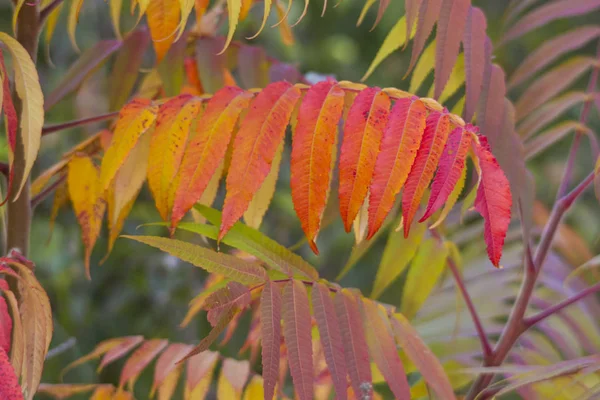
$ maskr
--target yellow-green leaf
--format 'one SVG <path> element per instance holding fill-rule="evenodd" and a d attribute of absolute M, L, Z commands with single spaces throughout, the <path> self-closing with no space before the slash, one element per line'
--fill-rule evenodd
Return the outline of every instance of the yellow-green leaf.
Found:
<path fill-rule="evenodd" d="M 435 62 L 436 46 L 436 42 L 434 39 L 426 48 L 421 55 L 411 78 L 409 92 L 413 93 L 417 93 L 422 84 L 433 69 Z"/>
<path fill-rule="evenodd" d="M 41 138 L 41 134 L 44 118 L 43 97 L 36 68 L 31 58 L 27 52 L 19 42 L 4 32 L 0 32 L 0 41 L 6 45 L 12 57 L 12 62 L 15 75 L 15 83 L 17 95 L 22 100 L 22 106 L 20 118 L 20 133 L 24 149 L 25 164 L 23 176 L 16 176 L 16 179 L 20 179 L 19 188 L 15 198 L 19 196 L 21 191 L 27 180 L 39 150 Z"/>
<path fill-rule="evenodd" d="M 408 238 L 404 238 L 403 230 L 397 231 L 392 231 L 389 236 L 376 276 L 371 297 L 374 299 L 378 298 L 385 290 L 390 285 L 401 275 L 415 255 L 423 239 L 426 228 L 426 224 L 416 224 L 409 234 Z"/>
<path fill-rule="evenodd" d="M 252 377 L 250 382 L 247 386 L 244 393 L 243 400 L 264 400 L 264 383 L 262 377 L 256 375 Z"/>
<path fill-rule="evenodd" d="M 84 0 L 73 0 L 70 5 L 67 23 L 67 29 L 70 40 L 73 47 L 77 52 L 81 52 L 80 51 L 76 42 L 76 37 L 75 33 L 77 24 L 79 19 L 79 14 L 81 10 Z"/>
<path fill-rule="evenodd" d="M 392 53 L 400 48 L 407 41 L 406 32 L 406 19 L 404 15 L 394 26 L 388 34 L 367 71 L 361 80 L 364 81 L 370 76 L 377 66 Z M 414 34 L 414 29 L 411 35 L 411 39 Z"/>
<path fill-rule="evenodd" d="M 420 247 L 410 267 L 402 293 L 401 311 L 408 319 L 413 318 L 431 293 L 443 271 L 446 261 L 448 250 L 446 246 L 432 237 L 424 241 Z"/>
<path fill-rule="evenodd" d="M 228 47 L 231 42 L 239 20 L 242 6 L 242 0 L 227 0 L 227 11 L 228 16 L 229 26 L 228 32 L 225 44 L 223 48 L 219 54 L 223 54 Z"/>

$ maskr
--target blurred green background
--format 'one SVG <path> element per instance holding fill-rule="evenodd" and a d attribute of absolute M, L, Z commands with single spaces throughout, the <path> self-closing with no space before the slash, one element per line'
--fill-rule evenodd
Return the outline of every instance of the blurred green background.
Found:
<path fill-rule="evenodd" d="M 200 291 L 205 275 L 201 270 L 143 245 L 119 239 L 113 252 L 103 265 L 99 265 L 107 247 L 105 230 L 96 245 L 92 258 L 91 281 L 85 279 L 79 226 L 71 209 L 62 209 L 50 238 L 48 222 L 52 203 L 51 197 L 37 207 L 32 232 L 31 258 L 37 265 L 37 275 L 50 297 L 54 313 L 55 331 L 51 349 L 68 341 L 69 349 L 48 360 L 44 373 L 44 382 L 58 383 L 61 368 L 87 352 L 104 339 L 128 335 L 141 335 L 196 344 L 207 331 L 207 323 L 201 315 L 186 329 L 177 328 L 187 309 L 187 302 Z M 329 3 L 325 16 L 321 17 L 322 2 L 312 2 L 305 20 L 292 29 L 297 43 L 290 47 L 283 46 L 277 29 L 266 29 L 252 44 L 263 46 L 270 56 L 296 64 L 301 71 L 333 75 L 338 79 L 359 81 L 394 23 L 404 14 L 403 1 L 392 2 L 379 25 L 371 31 L 376 13 L 376 5 L 359 28 L 356 24 L 363 2 L 342 0 L 336 5 Z M 77 93 L 64 100 L 46 115 L 46 125 L 109 112 L 107 95 L 110 61 L 94 74 Z M 268 211 L 261 230 L 287 247 L 297 243 L 303 236 L 291 202 L 289 183 L 289 149 L 286 149 L 276 195 Z M 348 258 L 354 242 L 353 235 L 345 233 L 338 217 L 319 234 L 320 257 L 315 257 L 305 245 L 298 252 L 316 265 L 323 277 L 333 280 Z M 41 38 L 38 64 L 43 90 L 48 94 L 78 55 L 70 44 L 65 27 L 66 16 L 64 11 L 51 44 Z M 599 19 L 597 12 L 586 16 L 554 22 L 496 50 L 495 60 L 509 75 L 530 52 L 550 35 Z M 570 141 L 570 136 L 528 164 L 536 179 L 538 199 L 547 206 L 552 205 Z M 107 4 L 103 1 L 85 0 L 77 30 L 77 42 L 81 49 L 89 49 L 98 39 L 114 38 Z M 44 137 L 34 175 L 56 162 L 62 153 L 104 125 L 95 125 L 66 130 Z M 589 242 L 594 255 L 600 250 L 597 200 L 589 190 L 566 221 Z M 370 85 L 408 89 L 409 80 L 402 79 L 409 63 L 411 44 L 403 51 L 396 51 L 380 65 L 366 83 Z M 351 272 L 340 282 L 343 286 L 359 288 L 369 294 L 385 241 L 382 237 Z M 126 223 L 125 233 L 165 234 L 163 230 L 138 226 L 143 223 L 158 221 L 159 217 L 148 192 L 144 189 Z M 486 12 L 491 39 L 496 42 L 503 30 L 503 17 L 508 1 L 480 1 L 472 2 Z M 241 40 L 257 31 L 262 13 L 262 5 L 258 3 L 237 30 L 236 39 Z M 67 382 L 96 382 L 95 363 L 89 363 L 67 374 Z M 586 175 L 595 164 L 585 141 L 575 171 L 577 178 Z M 10 22 L 12 10 L 9 0 L 0 1 L 0 31 L 11 32 Z M 115 382 L 123 362 L 118 362 L 103 371 L 100 380 Z M 139 398 L 144 398 L 151 379 L 151 373 L 145 371 L 136 387 Z M 394 304 L 400 301 L 400 286 L 392 285 L 383 296 L 384 301 Z M 223 350 L 226 355 L 235 357 L 244 338 L 241 333 Z M 299 0 L 293 3 L 290 21 L 295 21 L 303 6 Z M 597 112 L 593 112 L 588 125 L 596 131 L 600 125 Z M 575 108 L 565 115 L 564 119 L 578 119 L 579 109 Z M 591 42 L 582 52 L 593 55 L 596 42 Z M 589 77 L 586 73 L 575 85 L 584 88 Z M 0 154 L 6 159 L 6 143 L 3 135 Z M 220 206 L 224 195 L 221 187 L 216 205 Z M 55 67 L 49 65 L 47 48 Z M 434 79 L 430 75 L 426 87 Z"/>

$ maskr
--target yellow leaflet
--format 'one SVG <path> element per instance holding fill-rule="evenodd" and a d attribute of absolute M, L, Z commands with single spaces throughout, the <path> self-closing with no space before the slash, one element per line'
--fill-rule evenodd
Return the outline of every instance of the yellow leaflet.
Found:
<path fill-rule="evenodd" d="M 13 31 L 16 36 L 17 30 L 17 26 L 18 16 L 23 5 L 24 5 L 25 1 L 26 0 L 18 0 L 18 1 L 15 6 L 14 13 L 13 11 L 12 25 Z"/>
<path fill-rule="evenodd" d="M 179 24 L 178 31 L 175 41 L 179 39 L 185 30 L 188 18 L 194 8 L 195 0 L 179 0 L 180 7 L 181 11 L 181 20 Z"/>
<path fill-rule="evenodd" d="M 392 231 L 389 236 L 376 276 L 371 297 L 374 299 L 378 298 L 402 273 L 408 266 L 411 260 L 415 255 L 423 239 L 426 229 L 426 224 L 416 224 L 410 232 L 408 238 L 404 238 L 404 234 L 402 230 L 396 231 Z"/>
<path fill-rule="evenodd" d="M 276 152 L 272 162 L 271 169 L 261 186 L 254 196 L 243 216 L 245 224 L 253 228 L 259 229 L 265 214 L 270 204 L 274 194 L 278 178 L 284 143 L 283 140 Z"/>
<path fill-rule="evenodd" d="M 78 52 L 81 52 L 77 45 L 75 33 L 80 11 L 83 4 L 83 0 L 73 0 L 69 9 L 67 24 L 67 29 L 70 40 L 74 49 Z"/>
<path fill-rule="evenodd" d="M 46 43 L 46 56 L 50 65 L 53 65 L 50 55 L 50 43 L 57 25 L 58 20 L 62 9 L 64 4 L 61 4 L 53 10 L 47 18 L 46 23 L 45 41 Z"/>
<path fill-rule="evenodd" d="M 437 41 L 433 40 L 422 53 L 412 75 L 409 90 L 412 93 L 416 93 L 427 77 L 434 69 L 436 48 L 436 42 Z"/>
<path fill-rule="evenodd" d="M 178 382 L 184 365 L 180 365 L 171 371 L 167 376 L 158 389 L 158 400 L 168 400 L 173 398 L 173 395 L 177 387 Z"/>
<path fill-rule="evenodd" d="M 478 174 L 478 180 L 464 200 L 461 209 L 461 219 L 467 211 L 468 211 L 473 207 L 479 186 L 481 182 L 481 169 L 478 158 L 474 155 L 472 150 L 469 150 L 469 156 L 473 162 L 475 169 Z"/>
<path fill-rule="evenodd" d="M 210 363 L 204 371 L 204 374 L 194 387 L 189 388 L 189 376 L 188 381 L 185 385 L 184 396 L 184 400 L 189 400 L 204 399 L 210 388 L 214 371 L 215 366 L 218 359 L 216 356 L 218 354 L 210 353 L 214 355 L 210 361 Z M 186 362 L 190 363 L 193 357 Z M 211 352 L 205 352 L 206 355 Z M 197 354 L 195 357 L 199 357 Z"/>
<path fill-rule="evenodd" d="M 372 73 L 378 65 L 392 53 L 397 50 L 407 41 L 406 34 L 406 20 L 404 15 L 395 25 L 388 34 L 378 52 L 377 53 L 375 58 L 369 67 L 367 71 L 361 80 L 362 81 L 366 80 Z M 416 29 L 416 24 L 411 34 L 410 39 L 414 36 Z"/>
<path fill-rule="evenodd" d="M 368 202 L 369 194 L 368 192 L 358 214 L 353 223 L 353 230 L 355 237 L 355 245 L 359 245 L 365 238 L 367 233 L 368 223 Z"/>
<path fill-rule="evenodd" d="M 141 189 L 146 177 L 147 166 L 148 164 L 151 133 L 147 131 L 139 140 L 135 147 L 130 153 L 125 162 L 118 172 L 114 180 L 113 185 L 109 190 L 108 199 L 108 215 L 109 237 L 108 254 L 112 250 L 114 243 L 122 229 L 125 219 L 129 213 L 137 196 Z"/>
<path fill-rule="evenodd" d="M 150 0 L 135 0 L 135 4 L 136 2 L 139 7 L 139 9 L 138 18 L 136 24 L 140 22 L 139 21 L 146 12 L 147 9 L 150 3 Z M 134 6 L 134 4 L 132 1 L 132 6 Z"/>
<path fill-rule="evenodd" d="M 255 38 L 261 33 L 265 26 L 268 18 L 271 11 L 272 5 L 272 0 L 264 0 L 264 8 L 263 17 L 260 28 L 259 29 L 253 36 L 246 38 L 249 39 L 253 39 Z"/>
<path fill-rule="evenodd" d="M 217 168 L 214 174 L 208 184 L 201 197 L 197 203 L 211 207 L 217 195 L 218 190 L 225 166 L 224 159 Z M 195 223 L 206 223 L 206 218 L 200 214 L 196 208 L 191 208 L 192 214 Z M 173 197 L 177 188 L 173 187 L 170 193 L 171 198 L 170 200 L 170 204 L 173 204 Z M 206 239 L 203 235 L 203 239 L 207 240 Z"/>
<path fill-rule="evenodd" d="M 402 294 L 401 311 L 408 319 L 412 319 L 416 314 L 430 294 L 442 273 L 444 268 L 448 252 L 447 248 L 444 245 L 433 238 L 429 238 L 422 243 L 413 261 L 408 273 Z"/>
<path fill-rule="evenodd" d="M 179 0 L 149 0 L 147 7 L 146 15 L 157 59 L 157 65 L 161 61 L 175 40 L 175 36 L 180 25 L 181 8 Z"/>
<path fill-rule="evenodd" d="M 264 400 L 264 387 L 263 378 L 255 375 L 252 378 L 249 384 L 248 384 L 244 393 L 243 400 Z"/>
<path fill-rule="evenodd" d="M 101 386 L 103 387 L 98 387 L 92 396 L 90 400 L 111 400 L 113 399 L 114 387 L 110 386 Z"/>
<path fill-rule="evenodd" d="M 111 19 L 113 25 L 113 29 L 117 38 L 122 41 L 122 36 L 120 30 L 120 20 L 122 5 L 123 0 L 110 0 L 109 4 Z"/>
<path fill-rule="evenodd" d="M 245 360 L 239 361 L 233 359 L 227 358 L 223 362 L 217 386 L 217 399 L 242 400 L 242 390 L 248 378 L 250 370 L 250 366 L 249 362 Z"/>
<path fill-rule="evenodd" d="M 229 23 L 229 28 L 226 40 L 224 47 L 219 54 L 223 54 L 228 47 L 231 42 L 239 20 L 242 4 L 242 0 L 227 0 L 228 19 Z"/>
<path fill-rule="evenodd" d="M 282 41 L 285 45 L 289 46 L 294 45 L 295 41 L 291 28 L 287 19 L 287 12 L 290 10 L 284 10 L 283 6 L 280 1 L 276 1 L 275 6 L 276 4 L 276 9 L 280 22 L 276 25 L 278 26 Z M 289 0 L 289 4 L 291 4 L 292 0 Z"/>
<path fill-rule="evenodd" d="M 22 101 L 22 108 L 19 134 L 21 137 L 24 149 L 25 166 L 23 176 L 15 176 L 16 179 L 20 179 L 17 193 L 14 198 L 18 197 L 22 189 L 26 182 L 39 150 L 41 138 L 41 134 L 44 118 L 43 97 L 36 68 L 29 55 L 25 49 L 13 38 L 4 32 L 0 32 L 0 41 L 6 45 L 12 57 L 12 61 L 15 77 L 15 83 L 17 95 Z"/>
<path fill-rule="evenodd" d="M 69 163 L 67 182 L 69 193 L 73 207 L 75 213 L 82 230 L 82 235 L 85 248 L 85 260 L 86 274 L 90 279 L 89 266 L 90 256 L 100 231 L 106 204 L 104 197 L 104 192 L 102 188 L 97 167 L 93 163 L 91 158 L 76 156 Z"/>
<path fill-rule="evenodd" d="M 367 13 L 372 6 L 377 0 L 367 0 L 363 6 L 356 25 L 359 26 L 361 25 L 365 18 Z"/>
<path fill-rule="evenodd" d="M 440 225 L 445 219 L 456 203 L 458 199 L 464 188 L 465 182 L 466 180 L 467 168 L 463 168 L 461 175 L 454 188 L 450 194 L 443 208 L 439 217 L 435 223 L 431 225 L 430 229 L 433 229 Z"/>
<path fill-rule="evenodd" d="M 445 103 L 451 96 L 455 94 L 458 90 L 465 82 L 465 62 L 464 53 L 460 53 L 458 56 L 448 81 L 443 91 L 438 100 L 441 104 Z"/>

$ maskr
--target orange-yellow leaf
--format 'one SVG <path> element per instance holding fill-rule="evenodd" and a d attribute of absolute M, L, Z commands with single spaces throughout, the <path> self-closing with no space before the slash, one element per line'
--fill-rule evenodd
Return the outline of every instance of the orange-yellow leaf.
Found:
<path fill-rule="evenodd" d="M 389 110 L 391 102 L 388 95 L 383 92 L 378 88 L 366 88 L 357 95 L 349 111 L 344 128 L 344 136 L 341 149 L 339 168 L 339 193 L 340 211 L 346 231 L 349 232 L 356 217 L 366 197 L 372 179 L 384 129 L 388 121 Z"/>
<path fill-rule="evenodd" d="M 112 400 L 115 389 L 112 385 L 107 385 L 105 386 L 101 386 L 97 388 L 90 399 L 91 400 Z"/>
<path fill-rule="evenodd" d="M 189 95 L 180 95 L 162 104 L 158 111 L 155 128 L 151 138 L 148 168 L 148 184 L 155 200 L 156 206 L 163 220 L 168 221 L 169 213 L 172 207 L 169 203 L 169 196 L 171 185 L 179 169 L 183 156 L 191 125 L 201 109 L 201 101 Z"/>
<path fill-rule="evenodd" d="M 122 387 L 129 382 L 129 386 L 132 390 L 135 381 L 139 375 L 143 370 L 167 345 L 168 341 L 164 339 L 153 339 L 145 342 L 130 356 L 125 364 L 121 373 L 119 386 Z"/>
<path fill-rule="evenodd" d="M 176 31 L 180 23 L 181 11 L 178 0 L 150 0 L 146 13 L 148 24 L 157 58 L 157 65 L 162 60 L 176 38 Z"/>
<path fill-rule="evenodd" d="M 369 231 L 367 237 L 371 238 L 377 233 L 394 204 L 396 196 L 400 191 L 408 176 L 420 145 L 424 130 L 427 111 L 424 104 L 417 97 L 398 99 L 391 111 L 388 123 L 385 129 L 381 143 L 381 149 L 376 162 L 373 178 L 370 188 L 369 209 Z"/>
<path fill-rule="evenodd" d="M 284 288 L 282 297 L 283 307 L 282 306 L 284 327 L 283 332 L 288 352 L 288 359 L 290 370 L 294 384 L 294 388 L 300 400 L 311 400 L 314 394 L 313 385 L 314 381 L 313 360 L 311 329 L 311 321 L 308 296 L 305 286 L 302 282 L 295 280 L 291 280 Z"/>
<path fill-rule="evenodd" d="M 318 254 L 318 250 L 315 242 L 320 226 L 322 215 L 325 208 L 331 173 L 331 163 L 334 144 L 336 140 L 337 125 L 342 113 L 344 102 L 344 91 L 337 86 L 335 82 L 325 81 L 313 85 L 306 93 L 299 109 L 297 126 L 294 133 L 291 160 L 291 192 L 295 210 L 301 222 L 302 228 L 306 235 L 313 251 Z"/>
<path fill-rule="evenodd" d="M 241 112 L 246 108 L 252 98 L 252 94 L 236 87 L 225 87 L 217 92 L 208 103 L 205 111 L 198 123 L 198 131 L 187 146 L 173 187 L 174 193 L 173 211 L 171 217 L 171 225 L 173 229 L 177 224 L 202 195 L 213 175 L 224 158 L 231 136 Z"/>
<path fill-rule="evenodd" d="M 69 193 L 75 214 L 82 230 L 82 236 L 85 249 L 85 268 L 88 279 L 91 279 L 90 272 L 90 259 L 91 253 L 100 232 L 103 217 L 106 207 L 106 203 L 101 185 L 98 168 L 95 166 L 90 158 L 86 156 L 75 156 L 69 163 L 67 181 Z"/>
<path fill-rule="evenodd" d="M 217 398 L 222 399 L 241 400 L 243 388 L 248 378 L 250 371 L 250 365 L 248 361 L 244 360 L 238 361 L 233 359 L 227 358 L 223 362 L 219 379 L 217 385 Z"/>
<path fill-rule="evenodd" d="M 412 168 L 408 176 L 402 199 L 402 212 L 404 219 L 404 234 L 407 238 L 410 230 L 410 226 L 420 204 L 423 196 L 433 176 L 448 137 L 450 126 L 449 117 L 446 111 L 443 113 L 433 112 L 427 117 L 425 131 Z"/>
<path fill-rule="evenodd" d="M 108 189 L 120 168 L 121 168 L 132 150 L 136 145 L 140 137 L 151 127 L 155 120 L 158 107 L 152 104 L 150 100 L 142 99 L 134 99 L 121 110 L 114 132 L 110 147 L 107 150 L 103 158 L 101 168 L 101 186 L 103 191 Z"/>
<path fill-rule="evenodd" d="M 227 193 L 223 208 L 223 217 L 219 235 L 219 241 L 247 209 L 252 198 L 261 186 L 269 173 L 278 148 L 283 140 L 288 123 L 296 103 L 300 97 L 301 93 L 299 89 L 286 82 L 276 82 L 263 89 L 252 102 L 248 113 L 242 122 L 235 138 L 231 163 L 227 178 Z"/>
<path fill-rule="evenodd" d="M 110 253 L 117 238 L 123 227 L 125 219 L 129 214 L 146 178 L 146 174 L 151 137 L 150 133 L 146 133 L 139 139 L 137 144 L 132 150 L 123 165 L 118 171 L 111 187 L 108 192 L 108 216 L 109 236 L 108 253 Z"/>

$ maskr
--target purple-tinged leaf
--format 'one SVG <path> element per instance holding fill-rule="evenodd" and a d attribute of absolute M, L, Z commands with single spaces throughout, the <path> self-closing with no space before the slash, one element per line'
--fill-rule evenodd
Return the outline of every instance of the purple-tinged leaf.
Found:
<path fill-rule="evenodd" d="M 400 314 L 395 314 L 391 321 L 397 342 L 417 368 L 423 377 L 440 399 L 446 399 L 451 400 L 456 398 L 451 384 L 442 366 L 435 355 L 431 351 L 419 336 L 416 330 L 412 327 L 407 319 Z"/>
<path fill-rule="evenodd" d="M 592 57 L 585 57 L 579 56 L 569 60 L 552 69 L 534 82 L 523 94 L 515 105 L 517 121 L 530 114 L 546 102 L 550 100 L 555 96 L 568 87 L 578 78 L 595 64 L 596 60 Z"/>
<path fill-rule="evenodd" d="M 391 1 L 392 0 L 379 0 L 379 5 L 377 14 L 376 19 L 371 30 L 372 30 L 378 25 L 386 11 Z"/>
<path fill-rule="evenodd" d="M 122 370 L 120 378 L 120 386 L 122 387 L 125 383 L 130 382 L 131 385 L 136 380 L 139 375 L 146 367 L 167 345 L 168 341 L 164 339 L 153 339 L 145 342 L 129 357 Z"/>
<path fill-rule="evenodd" d="M 260 317 L 261 327 L 262 355 L 262 374 L 264 381 L 264 398 L 268 400 L 273 399 L 275 387 L 279 379 L 280 348 L 281 344 L 281 311 L 282 301 L 280 288 L 278 287 L 269 280 L 265 283 L 265 287 L 261 295 Z"/>
<path fill-rule="evenodd" d="M 302 282 L 295 280 L 291 280 L 284 288 L 282 297 L 283 305 L 283 317 L 284 327 L 283 331 L 286 345 L 288 350 L 288 359 L 290 370 L 294 385 L 294 388 L 300 400 L 309 400 L 313 399 L 314 392 L 313 388 L 314 378 L 310 312 L 307 291 Z"/>
<path fill-rule="evenodd" d="M 477 110 L 477 124 L 489 140 L 492 147 L 493 148 L 499 139 L 500 129 L 502 121 L 502 113 L 498 110 L 502 110 L 504 105 L 504 99 L 506 91 L 505 86 L 505 78 L 503 70 L 498 66 L 494 64 L 490 64 L 484 73 L 483 86 Z"/>
<path fill-rule="evenodd" d="M 486 35 L 487 23 L 484 13 L 478 8 L 470 7 L 468 15 L 463 40 L 465 59 L 466 95 L 464 117 L 466 121 L 471 121 L 473 117 L 480 95 L 486 64 L 490 63 L 491 45 L 488 41 L 488 48 L 486 53 Z"/>
<path fill-rule="evenodd" d="M 158 359 L 155 368 L 153 385 L 152 390 L 153 392 L 159 388 L 172 371 L 174 371 L 178 366 L 178 362 L 192 349 L 191 345 L 179 343 L 173 343 L 168 346 L 161 354 Z"/>
<path fill-rule="evenodd" d="M 438 19 L 440 13 L 442 2 L 444 0 L 423 0 L 420 6 L 418 17 L 417 26 L 412 51 L 411 61 L 406 73 L 408 75 L 416 63 L 435 24 Z"/>
<path fill-rule="evenodd" d="M 98 368 L 99 371 L 109 364 L 121 358 L 139 344 L 145 340 L 142 336 L 132 336 L 126 338 L 120 343 L 105 353 L 103 359 L 102 359 Z"/>
<path fill-rule="evenodd" d="M 334 304 L 337 317 L 340 325 L 340 329 L 346 362 L 351 383 L 354 393 L 365 398 L 372 396 L 372 377 L 367 344 L 361 320 L 360 312 L 356 301 L 353 295 L 346 291 L 339 291 L 334 298 Z"/>
<path fill-rule="evenodd" d="M 471 0 L 443 0 L 440 11 L 436 39 L 436 55 L 434 77 L 434 97 L 438 99 L 447 83 L 457 59 L 460 47 L 461 40 L 465 31 L 465 26 L 468 14 L 471 7 Z"/>
<path fill-rule="evenodd" d="M 205 301 L 205 307 L 208 311 L 207 318 L 213 327 L 216 325 L 223 315 L 233 308 L 240 310 L 244 309 L 250 304 L 251 298 L 251 293 L 247 287 L 237 282 L 234 281 L 227 283 L 227 285 L 211 294 Z"/>
<path fill-rule="evenodd" d="M 410 37 L 416 20 L 418 15 L 419 10 L 421 6 L 422 0 L 405 0 L 405 5 L 406 27 L 406 38 Z M 405 46 L 409 42 L 405 41 Z"/>
<path fill-rule="evenodd" d="M 529 160 L 544 151 L 549 147 L 565 138 L 569 133 L 573 132 L 577 134 L 587 134 L 591 140 L 595 140 L 592 130 L 585 125 L 580 123 L 577 121 L 566 121 L 553 126 L 552 128 L 542 132 L 530 141 L 527 142 L 525 146 L 525 158 Z"/>
<path fill-rule="evenodd" d="M 237 52 L 238 61 L 238 65 L 242 67 L 238 69 L 241 85 L 246 89 L 257 88 L 263 88 L 267 86 L 269 82 L 269 66 L 265 50 L 259 47 L 243 45 Z"/>
<path fill-rule="evenodd" d="M 555 60 L 567 53 L 583 46 L 600 35 L 600 27 L 596 26 L 584 26 L 570 31 L 545 42 L 525 59 L 511 76 L 508 82 L 509 89 L 522 83 Z"/>
<path fill-rule="evenodd" d="M 313 311 L 318 327 L 327 365 L 332 379 L 336 394 L 336 398 L 340 400 L 345 400 L 347 397 L 347 371 L 344 356 L 343 342 L 340 330 L 339 322 L 336 315 L 333 301 L 331 297 L 329 289 L 323 283 L 314 283 L 312 293 L 312 303 Z"/>
<path fill-rule="evenodd" d="M 388 317 L 380 305 L 369 299 L 362 300 L 362 303 L 364 308 L 362 313 L 367 340 L 369 350 L 378 368 L 384 377 L 396 399 L 409 399 L 411 396 L 410 389 L 404 368 L 398 354 L 398 350 L 393 335 Z"/>
<path fill-rule="evenodd" d="M 550 2 L 546 2 L 539 7 L 535 8 L 530 12 L 521 18 L 513 27 L 508 30 L 502 40 L 503 43 L 513 40 L 529 32 L 534 29 L 544 25 L 552 21 L 559 19 L 586 14 L 600 7 L 600 0 L 555 0 Z"/>

